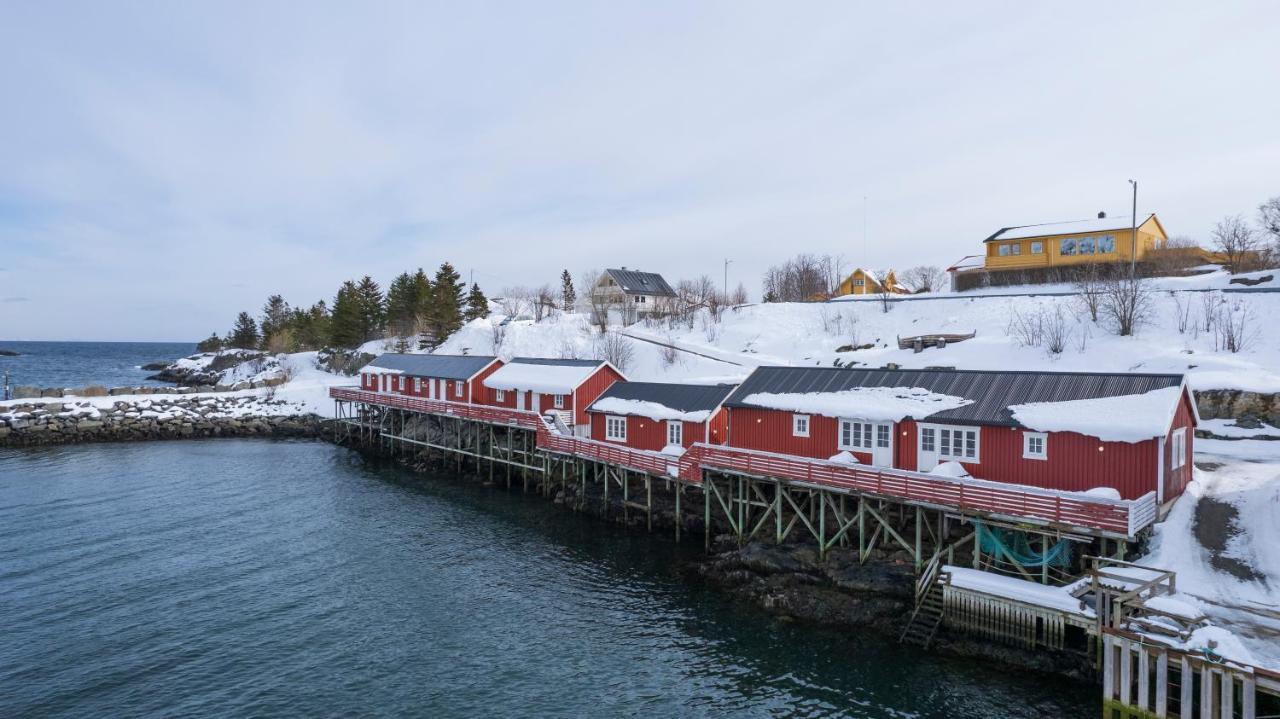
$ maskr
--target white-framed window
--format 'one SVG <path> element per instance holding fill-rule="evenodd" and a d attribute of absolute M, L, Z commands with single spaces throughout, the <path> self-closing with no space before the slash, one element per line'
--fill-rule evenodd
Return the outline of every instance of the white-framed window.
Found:
<path fill-rule="evenodd" d="M 919 445 L 922 452 L 935 452 L 940 461 L 951 460 L 972 463 L 980 462 L 980 432 L 978 428 L 974 428 L 939 425 L 921 426 Z M 934 445 L 935 449 L 928 449 L 925 444 Z"/>
<path fill-rule="evenodd" d="M 854 286 L 856 286 L 861 287 L 865 285 L 865 281 L 861 278 L 858 278 L 854 280 Z"/>
<path fill-rule="evenodd" d="M 683 445 L 683 425 L 682 421 L 676 420 L 667 420 L 667 444 L 679 446 Z"/>
<path fill-rule="evenodd" d="M 889 448 L 891 444 L 891 425 L 884 423 L 880 423 L 876 425 L 876 447 L 881 448 Z"/>
<path fill-rule="evenodd" d="M 1186 428 L 1177 428 L 1172 435 L 1172 446 L 1171 450 L 1172 466 L 1175 470 L 1182 467 L 1186 464 Z"/>
<path fill-rule="evenodd" d="M 455 381 L 454 383 L 455 395 L 459 397 L 463 396 L 464 392 L 464 382 L 460 381 Z"/>
<path fill-rule="evenodd" d="M 852 420 L 840 420 L 839 449 L 844 450 L 871 450 L 873 446 L 874 423 Z"/>
<path fill-rule="evenodd" d="M 553 403 L 555 408 L 564 408 L 565 404 L 565 394 L 557 394 L 553 396 Z"/>
<path fill-rule="evenodd" d="M 1047 434 L 1035 432 L 1023 432 L 1023 458 L 1030 459 L 1047 460 Z"/>
<path fill-rule="evenodd" d="M 1077 241 L 1073 238 L 1065 238 L 1060 241 L 1060 254 L 1064 256 L 1074 256 L 1076 253 L 1076 249 Z"/>
<path fill-rule="evenodd" d="M 494 402 L 505 402 L 505 390 L 499 389 L 495 389 L 494 394 Z"/>
<path fill-rule="evenodd" d="M 1115 251 L 1115 235 L 1106 235 L 1097 238 L 1097 252 L 1101 254 L 1107 253 L 1111 253 Z"/>
<path fill-rule="evenodd" d="M 398 377 L 398 388 L 402 393 L 405 389 L 405 377 L 402 375 Z"/>
<path fill-rule="evenodd" d="M 617 416 L 606 416 L 605 421 L 605 438 L 609 441 L 626 441 L 627 437 L 627 425 L 625 417 Z"/>
<path fill-rule="evenodd" d="M 1042 254 L 1044 251 L 1044 246 L 1042 241 L 1032 241 L 1030 244 L 1030 250 L 1031 254 Z"/>
<path fill-rule="evenodd" d="M 421 378 L 417 377 L 413 378 L 414 393 L 421 393 Z"/>
<path fill-rule="evenodd" d="M 793 436 L 800 437 L 809 437 L 810 415 L 793 414 Z"/>

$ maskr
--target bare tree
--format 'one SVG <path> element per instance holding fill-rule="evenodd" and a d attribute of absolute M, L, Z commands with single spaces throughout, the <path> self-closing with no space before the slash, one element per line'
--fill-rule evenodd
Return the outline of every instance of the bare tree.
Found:
<path fill-rule="evenodd" d="M 1217 223 L 1212 233 L 1214 248 L 1226 257 L 1226 269 L 1233 274 L 1245 271 L 1254 263 L 1262 246 L 1261 238 L 1240 215 L 1225 217 Z"/>
<path fill-rule="evenodd" d="M 491 344 L 492 346 L 491 353 L 496 356 L 501 354 L 502 348 L 505 342 L 507 327 L 504 321 L 491 321 Z"/>
<path fill-rule="evenodd" d="M 1171 291 L 1170 294 L 1173 300 L 1175 308 L 1175 322 L 1179 334 L 1185 334 L 1188 328 L 1192 326 L 1191 315 L 1193 304 L 1190 297 L 1183 297 L 1180 293 Z"/>
<path fill-rule="evenodd" d="M 1280 194 L 1267 200 L 1259 206 L 1259 221 L 1263 232 L 1273 245 L 1280 245 Z"/>
<path fill-rule="evenodd" d="M 596 338 L 593 346 L 595 359 L 607 361 L 619 370 L 625 373 L 634 360 L 634 347 L 631 341 L 619 332 L 615 331 L 607 331 Z"/>
<path fill-rule="evenodd" d="M 840 280 L 836 274 L 842 270 L 840 261 L 837 257 L 800 254 L 779 265 L 772 266 L 766 272 L 763 279 L 763 294 L 779 302 L 794 302 L 807 301 L 828 295 Z"/>
<path fill-rule="evenodd" d="M 738 306 L 746 304 L 748 301 L 748 295 L 747 290 L 744 284 L 739 282 L 737 286 L 729 296 L 727 303 L 732 306 Z"/>
<path fill-rule="evenodd" d="M 1200 305 L 1201 311 L 1199 319 L 1200 324 L 1205 334 L 1211 333 L 1218 317 L 1219 311 L 1219 306 L 1222 302 L 1221 293 L 1216 291 L 1200 292 Z"/>
<path fill-rule="evenodd" d="M 914 293 L 931 292 L 942 288 L 945 273 L 938 266 L 916 266 L 905 270 L 899 279 L 902 284 L 910 291 Z"/>
<path fill-rule="evenodd" d="M 1253 343 L 1258 333 L 1254 323 L 1254 313 L 1249 303 L 1236 298 L 1231 304 L 1224 302 L 1219 305 L 1218 317 L 1215 323 L 1215 349 L 1225 350 L 1232 353 L 1237 353 L 1245 350 Z"/>
<path fill-rule="evenodd" d="M 592 269 L 584 272 L 580 275 L 579 284 L 582 289 L 582 296 L 587 303 L 591 323 L 602 334 L 608 330 L 610 310 L 614 308 L 616 302 L 614 294 L 603 291 L 600 285 L 606 274 L 598 270 Z"/>
<path fill-rule="evenodd" d="M 495 301 L 501 312 L 507 317 L 513 320 L 531 311 L 534 292 L 530 288 L 521 286 L 513 286 L 502 289 L 502 296 Z"/>
<path fill-rule="evenodd" d="M 1147 281 L 1136 273 L 1128 273 L 1110 278 L 1104 282 L 1100 313 L 1110 324 L 1114 332 L 1121 336 L 1132 336 L 1149 318 L 1152 307 L 1152 295 Z"/>
<path fill-rule="evenodd" d="M 535 322 L 540 322 L 551 314 L 556 309 L 557 303 L 556 297 L 550 285 L 544 284 L 533 291 L 532 305 Z"/>
<path fill-rule="evenodd" d="M 883 283 L 878 281 L 876 291 L 879 306 L 880 306 L 882 313 L 888 313 L 892 308 L 891 292 Z"/>
<path fill-rule="evenodd" d="M 1078 301 L 1088 312 L 1092 321 L 1096 323 L 1099 317 L 1099 312 L 1102 301 L 1104 284 L 1099 267 L 1096 263 L 1090 263 L 1077 269 L 1074 275 L 1074 288 L 1077 294 Z"/>

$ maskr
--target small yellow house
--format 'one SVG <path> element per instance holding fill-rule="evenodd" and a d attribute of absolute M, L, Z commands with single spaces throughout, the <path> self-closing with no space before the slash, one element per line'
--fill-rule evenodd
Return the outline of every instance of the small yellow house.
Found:
<path fill-rule="evenodd" d="M 984 267 L 988 270 L 1011 270 L 1099 263 L 1129 262 L 1135 255 L 1140 262 L 1148 252 L 1164 248 L 1168 236 L 1154 213 L 1140 221 L 1136 229 L 1136 243 L 1131 218 L 1108 217 L 1101 212 L 1096 219 L 1003 228 L 987 238 Z"/>
<path fill-rule="evenodd" d="M 882 272 L 857 268 L 833 291 L 832 296 L 858 295 L 887 293 L 896 294 L 905 294 L 909 291 L 899 283 L 893 270 Z"/>

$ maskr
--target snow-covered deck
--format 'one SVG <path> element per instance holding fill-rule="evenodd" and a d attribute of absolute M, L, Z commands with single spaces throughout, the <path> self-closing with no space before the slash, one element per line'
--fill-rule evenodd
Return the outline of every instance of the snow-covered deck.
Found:
<path fill-rule="evenodd" d="M 329 390 L 330 397 L 335 400 L 366 403 L 413 411 L 456 416 L 462 418 L 497 424 L 514 425 L 530 429 L 541 427 L 542 423 L 536 412 L 479 405 L 377 392 L 344 387 L 334 387 Z"/>
<path fill-rule="evenodd" d="M 942 572 L 948 575 L 950 586 L 1036 606 L 1084 618 L 1092 619 L 1096 617 L 1094 609 L 1071 594 L 1070 587 L 1050 586 L 1026 580 L 965 567 L 947 565 L 942 568 Z"/>

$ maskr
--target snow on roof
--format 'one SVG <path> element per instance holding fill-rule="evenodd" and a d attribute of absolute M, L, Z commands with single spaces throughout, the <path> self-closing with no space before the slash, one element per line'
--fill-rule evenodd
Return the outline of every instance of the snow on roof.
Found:
<path fill-rule="evenodd" d="M 1086 617 L 1095 617 L 1094 611 L 1079 599 L 1071 595 L 1068 587 L 1055 587 L 1012 577 L 969 568 L 947 565 L 943 570 L 951 575 L 950 582 L 952 586 L 1001 597 Z"/>
<path fill-rule="evenodd" d="M 405 374 L 413 376 L 464 380 L 469 379 L 493 362 L 496 358 L 492 356 L 468 355 L 444 355 L 409 353 L 384 353 L 362 368 L 362 372 L 373 374 Z"/>
<path fill-rule="evenodd" d="M 1016 421 L 1029 429 L 1044 432 L 1073 432 L 1107 441 L 1134 443 L 1165 436 L 1182 395 L 1182 387 L 1168 387 L 1133 395 L 1122 395 L 1110 397 L 1012 405 L 1008 408 Z"/>
<path fill-rule="evenodd" d="M 518 358 L 505 365 L 483 380 L 483 384 L 490 389 L 532 391 L 543 394 L 570 394 L 593 374 L 604 363 L 597 361 L 580 361 L 528 360 Z"/>
<path fill-rule="evenodd" d="M 1099 232 L 1113 232 L 1132 229 L 1132 216 L 1120 217 L 1116 216 L 1082 220 L 1039 224 L 1004 228 L 991 235 L 985 242 L 1080 233 Z M 1155 215 L 1151 214 L 1144 218 L 1139 218 L 1138 227 Z"/>
<path fill-rule="evenodd" d="M 645 417 L 656 421 L 669 420 L 676 420 L 699 423 L 704 422 L 709 418 L 711 413 L 707 410 L 687 411 L 681 411 L 655 402 L 614 397 L 605 397 L 594 402 L 590 407 L 590 411 L 621 415 L 629 415 Z"/>
<path fill-rule="evenodd" d="M 959 408 L 973 402 L 965 398 L 935 393 L 921 387 L 856 387 L 832 392 L 786 393 L 759 392 L 743 397 L 742 403 L 774 409 L 833 417 L 850 417 L 875 421 L 900 421 L 908 417 L 923 418 L 938 412 Z"/>

